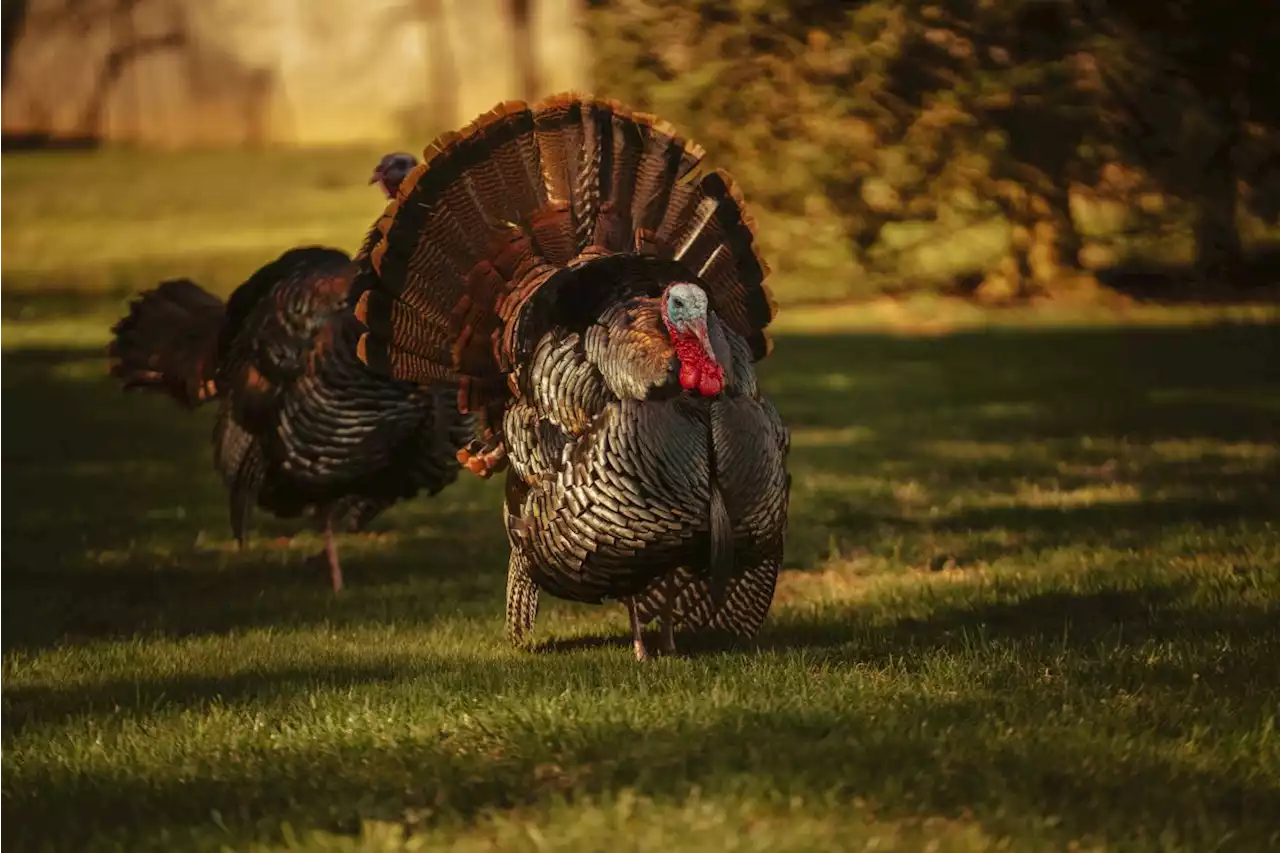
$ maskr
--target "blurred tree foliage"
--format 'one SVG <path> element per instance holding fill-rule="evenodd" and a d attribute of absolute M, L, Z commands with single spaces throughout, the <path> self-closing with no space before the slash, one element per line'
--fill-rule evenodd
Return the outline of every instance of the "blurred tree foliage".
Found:
<path fill-rule="evenodd" d="M 1239 259 L 1245 239 L 1276 220 L 1276 111 L 1261 107 L 1272 65 L 1257 19 L 1280 19 L 1280 10 L 1249 5 L 1255 21 L 1251 29 L 1243 15 L 1228 35 L 1196 41 L 1197 28 L 1220 33 L 1221 16 L 1209 0 L 1181 0 L 1188 20 L 1160 17 L 1168 3 L 1140 7 L 1142 0 L 1049 0 L 877 0 L 837 3 L 808 0 L 593 0 L 589 17 L 598 91 L 660 114 L 688 131 L 742 182 L 759 220 L 769 262 L 788 279 L 786 299 L 835 299 L 912 289 L 970 292 L 995 300 L 1096 293 L 1094 271 L 1145 254 L 1177 258 L 1178 237 L 1222 244 Z M 1228 121 L 1226 168 L 1248 186 L 1228 199 L 1222 176 L 1207 177 L 1204 135 Z M 1213 252 L 1182 252 L 1219 276 L 1237 269 L 1208 259 Z M 1241 229 L 1234 200 L 1249 207 L 1256 227 Z M 1175 50 L 1161 38 L 1164 31 L 1185 36 Z M 1144 95 L 1144 87 L 1169 90 L 1164 102 Z"/>

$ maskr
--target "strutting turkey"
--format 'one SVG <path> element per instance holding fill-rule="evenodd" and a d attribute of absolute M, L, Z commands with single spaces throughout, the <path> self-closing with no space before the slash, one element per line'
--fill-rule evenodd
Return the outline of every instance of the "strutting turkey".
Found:
<path fill-rule="evenodd" d="M 565 93 L 539 103 L 507 102 L 427 147 L 424 163 L 411 170 L 377 226 L 383 232 L 355 286 L 355 314 L 367 328 L 357 353 L 374 371 L 427 386 L 457 386 L 459 409 L 480 414 L 485 437 L 459 453 L 459 460 L 483 477 L 507 467 L 505 517 L 511 549 L 507 585 L 507 635 L 516 646 L 524 643 L 535 621 L 539 591 L 578 602 L 621 600 L 627 605 L 637 658 L 648 657 L 640 629 L 660 616 L 663 650 L 674 651 L 674 630 L 708 628 L 750 638 L 768 616 L 781 560 L 791 481 L 785 464 L 790 438 L 773 405 L 760 394 L 752 364 L 771 349 L 765 330 L 776 312 L 739 194 L 727 173 L 700 169 L 704 151 L 661 120 L 610 102 Z"/>
<path fill-rule="evenodd" d="M 475 416 L 461 414 L 448 390 L 430 390 L 370 372 L 354 354 L 362 328 L 349 313 L 349 288 L 359 266 L 343 251 L 321 247 L 293 248 L 255 272 L 225 303 L 187 279 L 169 280 L 135 298 L 128 314 L 113 327 L 110 371 L 127 389 L 142 388 L 166 394 L 190 410 L 216 398 L 220 403 L 213 434 L 214 463 L 229 491 L 232 531 L 241 546 L 254 505 L 284 518 L 313 513 L 324 530 L 325 545 L 320 557 L 327 565 L 335 593 L 342 588 L 343 579 L 333 532 L 341 522 L 351 531 L 361 530 L 386 508 L 423 490 L 433 495 L 458 478 L 457 452 L 474 437 Z M 373 177 L 390 197 L 417 160 L 400 154 L 384 157 Z"/>

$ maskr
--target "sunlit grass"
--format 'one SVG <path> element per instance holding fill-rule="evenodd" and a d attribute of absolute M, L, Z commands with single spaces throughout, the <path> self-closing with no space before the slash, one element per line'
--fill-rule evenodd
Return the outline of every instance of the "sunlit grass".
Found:
<path fill-rule="evenodd" d="M 79 293 L 107 292 L 117 294 L 149 284 L 150 280 L 188 274 L 219 292 L 227 292 L 262 263 L 294 244 L 321 243 L 353 251 L 386 202 L 366 180 L 383 152 L 371 150 L 322 150 L 298 152 L 281 150 L 248 155 L 234 151 L 175 154 L 117 151 L 92 154 L 43 154 L 4 158 L 3 270 L 6 293 L 54 289 Z"/>

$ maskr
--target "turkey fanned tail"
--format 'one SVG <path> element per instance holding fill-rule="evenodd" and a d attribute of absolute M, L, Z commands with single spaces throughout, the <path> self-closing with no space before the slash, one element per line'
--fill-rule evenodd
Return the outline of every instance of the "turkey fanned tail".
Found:
<path fill-rule="evenodd" d="M 216 396 L 217 345 L 226 307 L 221 300 L 187 279 L 164 281 L 154 289 L 139 294 L 131 303 L 129 313 L 114 325 L 108 351 L 110 375 L 119 379 L 125 389 L 141 388 L 166 394 L 185 408 L 192 409 Z"/>
<path fill-rule="evenodd" d="M 460 410 L 478 413 L 493 437 L 484 452 L 508 467 L 507 528 L 512 551 L 508 577 L 507 632 L 522 643 L 533 625 L 538 590 L 576 601 L 625 600 L 637 627 L 665 611 L 686 628 L 723 624 L 753 634 L 767 613 L 780 560 L 787 499 L 786 450 L 776 439 L 776 411 L 759 395 L 752 364 L 770 351 L 767 328 L 776 310 L 740 194 L 728 174 L 702 168 L 703 150 L 662 120 L 611 102 L 566 93 L 535 104 L 508 101 L 427 147 L 422 164 L 408 173 L 366 245 L 353 314 L 365 326 L 356 353 L 372 370 L 395 379 L 455 389 Z M 497 470 L 475 454 L 467 462 L 479 474 Z"/>

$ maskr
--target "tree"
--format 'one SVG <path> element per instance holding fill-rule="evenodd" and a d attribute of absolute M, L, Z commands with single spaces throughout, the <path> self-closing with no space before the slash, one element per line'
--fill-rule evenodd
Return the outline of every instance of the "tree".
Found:
<path fill-rule="evenodd" d="M 519 90 L 519 96 L 527 101 L 536 100 L 539 96 L 541 87 L 538 70 L 538 60 L 535 37 L 532 26 L 533 4 L 534 0 L 508 0 L 508 8 L 512 23 Z"/>
<path fill-rule="evenodd" d="M 441 129 L 451 127 L 459 118 L 457 53 L 454 46 L 447 11 L 442 0 L 418 0 L 418 12 L 423 23 L 426 35 L 426 52 L 428 67 L 428 108 L 426 112 L 432 124 L 430 133 L 438 133 Z M 414 127 L 413 131 L 418 132 L 425 130 Z"/>
<path fill-rule="evenodd" d="M 1104 44 L 1100 48 L 1101 66 L 1113 104 L 1119 108 L 1118 123 L 1128 129 L 1127 138 L 1143 163 L 1167 190 L 1195 203 L 1196 272 L 1202 279 L 1227 283 L 1243 282 L 1244 256 L 1238 224 L 1240 178 L 1238 164 L 1247 121 L 1262 124 L 1274 133 L 1280 122 L 1280 70 L 1271 56 L 1280 39 L 1280 9 L 1273 4 L 1222 3 L 1215 0 L 1176 0 L 1156 5 L 1133 0 L 1082 0 L 1082 9 Z M 1152 118 L 1149 93 L 1163 89 L 1182 99 L 1181 123 L 1175 127 Z"/>

